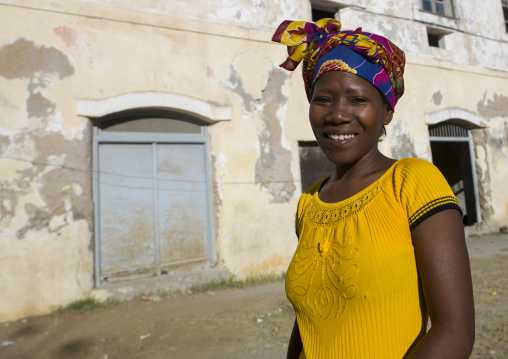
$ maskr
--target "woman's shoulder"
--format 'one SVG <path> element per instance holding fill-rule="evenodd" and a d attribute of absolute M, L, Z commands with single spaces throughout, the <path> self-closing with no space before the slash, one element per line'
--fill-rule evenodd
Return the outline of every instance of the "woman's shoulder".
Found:
<path fill-rule="evenodd" d="M 311 196 L 317 192 L 319 192 L 322 187 L 324 184 L 330 177 L 326 177 L 316 182 L 310 186 L 310 187 L 303 191 L 302 196 L 307 195 L 311 195 Z"/>
<path fill-rule="evenodd" d="M 419 158 L 404 158 L 399 160 L 395 163 L 395 167 L 402 170 L 415 168 L 426 167 L 430 166 L 434 167 L 434 165 L 430 162 L 426 160 Z"/>
<path fill-rule="evenodd" d="M 406 158 L 397 161 L 393 168 L 393 172 L 387 185 L 392 186 L 395 194 L 410 193 L 414 195 L 415 192 L 433 192 L 437 191 L 441 193 L 447 193 L 451 191 L 448 183 L 438 168 L 430 162 L 422 159 L 414 158 Z"/>
<path fill-rule="evenodd" d="M 419 179 L 424 179 L 429 177 L 440 176 L 441 174 L 435 165 L 428 161 L 423 159 L 415 158 L 405 158 L 399 160 L 395 163 L 393 172 L 395 177 L 400 177 L 404 178 L 416 176 L 421 178 Z"/>

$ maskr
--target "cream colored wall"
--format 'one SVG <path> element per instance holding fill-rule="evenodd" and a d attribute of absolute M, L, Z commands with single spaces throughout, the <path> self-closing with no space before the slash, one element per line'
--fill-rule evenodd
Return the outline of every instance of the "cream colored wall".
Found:
<path fill-rule="evenodd" d="M 508 86 L 508 73 L 480 68 L 474 66 L 445 63 L 433 60 L 426 60 L 408 55 L 408 65 L 405 75 L 406 91 L 399 103 L 392 123 L 388 128 L 388 137 L 384 148 L 386 153 L 395 157 L 402 157 L 404 153 L 431 160 L 429 135 L 424 115 L 441 110 L 452 109 L 466 110 L 482 118 L 488 127 L 482 129 L 472 130 L 475 153 L 482 219 L 485 222 L 467 230 L 471 233 L 479 233 L 487 231 L 497 231 L 500 227 L 508 224 L 508 192 L 504 179 L 508 178 L 508 149 L 505 144 L 508 138 L 508 98 L 502 99 L 503 94 Z M 394 131 L 390 127 L 396 127 Z"/>
<path fill-rule="evenodd" d="M 182 19 L 177 25 L 163 17 L 164 12 L 137 12 L 110 2 L 104 6 L 91 2 L 31 2 L 3 1 L 0 12 L 4 30 L 0 35 L 0 63 L 6 67 L 0 70 L 0 103 L 3 115 L 0 121 L 2 208 L 2 236 L 0 242 L 2 304 L 0 308 L 0 321 L 48 312 L 53 308 L 88 295 L 93 285 L 93 246 L 91 120 L 77 116 L 77 99 L 103 99 L 131 92 L 150 91 L 170 93 L 193 97 L 212 104 L 231 106 L 232 120 L 211 125 L 209 129 L 214 179 L 218 191 L 214 210 L 218 263 L 240 276 L 282 272 L 286 268 L 295 245 L 293 216 L 300 189 L 294 134 L 295 128 L 287 117 L 288 113 L 306 111 L 304 104 L 297 100 L 302 94 L 299 87 L 291 86 L 292 77 L 277 67 L 283 59 L 270 42 L 271 31 L 212 23 L 209 35 L 204 34 L 202 22 Z M 24 26 L 19 30 L 20 18 Z"/>
<path fill-rule="evenodd" d="M 81 99 L 99 100 L 134 92 L 158 92 L 189 96 L 214 105 L 231 107 L 231 120 L 212 124 L 209 128 L 214 194 L 214 215 L 218 266 L 224 266 L 240 277 L 285 271 L 296 245 L 294 215 L 298 198 L 301 192 L 298 141 L 314 140 L 307 117 L 308 108 L 299 69 L 291 74 L 277 67 L 286 57 L 285 47 L 270 42 L 274 28 L 282 20 L 308 18 L 310 7 L 306 0 L 252 1 L 238 0 L 197 3 L 191 7 L 188 1 L 171 2 L 176 8 L 163 7 L 159 1 L 0 0 L 0 162 L 1 221 L 0 258 L 1 293 L 0 322 L 47 312 L 55 307 L 89 295 L 93 285 L 92 143 L 90 119 L 78 116 L 77 101 Z M 401 3 L 366 1 L 355 3 L 386 15 L 378 16 L 358 8 L 346 8 L 339 13 L 345 27 L 352 27 L 361 22 L 365 30 L 377 31 L 388 36 L 407 50 L 406 93 L 400 102 L 386 139 L 381 145 L 383 152 L 395 157 L 415 156 L 431 159 L 425 114 L 448 108 L 461 108 L 484 118 L 490 126 L 475 133 L 478 174 L 482 184 L 482 207 L 486 211 L 484 231 L 508 224 L 508 194 L 503 182 L 506 177 L 508 108 L 506 95 L 508 67 L 500 68 L 500 57 L 508 51 L 506 41 L 486 48 L 488 54 L 479 56 L 475 50 L 480 42 L 468 37 L 466 26 L 460 21 L 458 38 L 465 37 L 470 47 L 464 49 L 457 45 L 453 50 L 429 49 L 421 44 L 427 41 L 420 22 L 411 22 L 412 17 L 428 17 L 415 10 L 414 0 Z M 395 5 L 402 19 L 392 16 Z"/>
<path fill-rule="evenodd" d="M 381 145 L 382 152 L 395 158 L 414 156 L 431 160 L 430 146 L 425 115 L 439 110 L 450 109 L 466 110 L 484 119 L 487 127 L 472 131 L 475 153 L 482 222 L 466 230 L 471 234 L 497 230 L 508 223 L 508 191 L 504 183 L 508 173 L 508 162 L 506 144 L 508 136 L 508 98 L 506 90 L 508 86 L 508 35 L 505 31 L 501 5 L 497 2 L 484 3 L 481 14 L 474 10 L 477 5 L 475 1 L 453 1 L 454 18 L 441 17 L 421 11 L 418 0 L 400 2 L 368 0 L 359 3 L 347 0 L 339 2 L 352 6 L 341 9 L 337 15 L 346 30 L 362 25 L 364 30 L 385 35 L 406 52 L 407 62 L 405 76 L 406 92 L 397 106 L 394 120 L 388 128 L 388 137 Z M 450 33 L 444 37 L 445 49 L 427 46 L 427 27 Z M 323 3 L 334 3 L 334 0 L 324 0 Z"/>

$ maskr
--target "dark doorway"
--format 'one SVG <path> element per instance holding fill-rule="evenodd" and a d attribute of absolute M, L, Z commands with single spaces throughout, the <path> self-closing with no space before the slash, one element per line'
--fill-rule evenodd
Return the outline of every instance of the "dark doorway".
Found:
<path fill-rule="evenodd" d="M 442 173 L 452 189 L 464 213 L 464 224 L 468 226 L 478 222 L 474 169 L 471 152 L 472 148 L 468 129 L 462 126 L 447 122 L 436 125 L 430 126 L 430 142 L 433 160 L 434 164 Z"/>
<path fill-rule="evenodd" d="M 330 176 L 334 173 L 335 168 L 332 162 L 330 162 L 321 150 L 317 142 L 313 141 L 300 141 L 299 146 L 300 166 L 302 186 L 302 193 L 313 184 L 321 179 Z"/>

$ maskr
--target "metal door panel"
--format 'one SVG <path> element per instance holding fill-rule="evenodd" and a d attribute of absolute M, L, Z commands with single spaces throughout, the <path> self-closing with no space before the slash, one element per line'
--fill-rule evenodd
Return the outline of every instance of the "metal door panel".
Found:
<path fill-rule="evenodd" d="M 155 263 L 154 246 L 154 223 L 153 165 L 152 161 L 153 153 L 152 144 L 99 144 L 99 188 L 100 210 L 100 240 L 101 276 L 124 271 L 131 271 L 153 267 Z"/>
<path fill-rule="evenodd" d="M 158 199 L 160 254 L 161 264 L 186 261 L 207 257 L 207 206 L 205 150 L 203 144 L 157 144 L 157 175 Z"/>

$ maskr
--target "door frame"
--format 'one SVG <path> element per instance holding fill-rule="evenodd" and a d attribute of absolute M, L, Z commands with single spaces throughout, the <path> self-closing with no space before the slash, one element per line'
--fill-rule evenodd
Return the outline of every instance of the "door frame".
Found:
<path fill-rule="evenodd" d="M 479 223 L 482 221 L 480 207 L 478 190 L 477 185 L 477 179 L 475 161 L 475 155 L 472 136 L 470 130 L 466 128 L 467 132 L 467 137 L 463 136 L 459 137 L 450 137 L 442 136 L 444 137 L 434 136 L 429 136 L 429 142 L 467 142 L 468 144 L 470 162 L 471 166 L 473 186 L 473 190 L 475 203 L 476 219 L 475 223 Z"/>
<path fill-rule="evenodd" d="M 475 201 L 475 205 L 477 214 L 477 224 L 482 221 L 481 211 L 476 170 L 476 159 L 472 134 L 471 135 L 471 130 L 487 128 L 488 124 L 485 119 L 470 111 L 459 108 L 447 108 L 429 113 L 425 113 L 425 123 L 427 126 L 434 125 L 447 121 L 463 127 L 467 130 L 467 137 L 463 137 L 461 141 L 467 141 L 469 144 L 469 148 L 472 172 Z M 430 142 L 434 140 L 446 142 L 447 141 L 457 141 L 458 137 L 431 137 L 429 133 L 429 152 L 430 150 Z"/>
<path fill-rule="evenodd" d="M 210 259 L 211 265 L 215 264 L 217 260 L 213 215 L 213 202 L 211 184 L 211 159 L 207 125 L 212 125 L 219 122 L 230 121 L 232 116 L 231 105 L 223 106 L 204 101 L 197 98 L 181 94 L 153 91 L 137 91 L 95 99 L 76 99 L 77 115 L 93 121 L 100 118 L 123 111 L 132 110 L 158 109 L 189 116 L 196 120 L 202 121 L 204 128 L 203 136 L 206 142 L 205 148 L 207 157 L 206 161 L 209 189 L 208 212 L 210 237 L 209 241 Z M 100 285 L 100 259 L 97 255 L 99 246 L 98 226 L 95 220 L 98 211 L 97 170 L 98 156 L 97 127 L 93 125 L 92 155 L 93 165 L 93 198 L 94 220 L 94 278 L 96 287 Z M 155 140 L 176 140 L 176 138 L 170 138 L 167 134 Z"/>
<path fill-rule="evenodd" d="M 205 161 L 206 205 L 207 214 L 205 219 L 207 227 L 207 252 L 209 260 L 209 265 L 212 266 L 216 263 L 217 258 L 214 234 L 213 209 L 212 183 L 208 129 L 207 124 L 190 116 L 169 111 L 159 110 L 142 110 L 137 112 L 148 117 L 166 117 L 195 123 L 200 125 L 201 129 L 201 133 L 197 134 L 183 133 L 159 133 L 137 132 L 116 132 L 102 131 L 101 126 L 111 120 L 115 120 L 127 115 L 133 114 L 132 111 L 123 112 L 119 114 L 94 119 L 93 130 L 93 142 L 92 146 L 93 160 L 93 191 L 94 213 L 94 251 L 95 287 L 101 286 L 101 259 L 100 218 L 99 181 L 99 148 L 100 144 L 114 143 L 137 144 L 141 143 L 148 144 L 202 144 L 204 148 Z M 184 261 L 186 262 L 192 262 L 192 260 Z"/>

